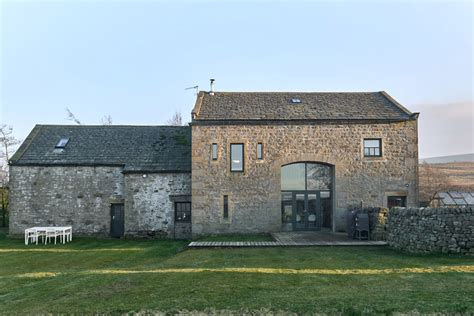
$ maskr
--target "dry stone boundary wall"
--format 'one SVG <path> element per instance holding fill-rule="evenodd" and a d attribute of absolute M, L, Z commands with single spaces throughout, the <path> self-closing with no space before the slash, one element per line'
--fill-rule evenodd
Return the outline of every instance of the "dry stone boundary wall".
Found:
<path fill-rule="evenodd" d="M 389 245 L 394 248 L 411 252 L 429 252 L 458 253 L 474 255 L 474 211 L 472 207 L 464 207 L 462 208 L 393 208 L 388 212 L 387 223 L 387 240 Z"/>

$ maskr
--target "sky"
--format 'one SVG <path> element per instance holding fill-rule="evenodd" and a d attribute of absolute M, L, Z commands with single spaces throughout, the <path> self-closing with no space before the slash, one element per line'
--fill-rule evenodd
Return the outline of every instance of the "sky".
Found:
<path fill-rule="evenodd" d="M 84 124 L 99 124 L 104 116 L 111 115 L 114 124 L 163 125 L 179 110 L 188 123 L 195 99 L 194 90 L 185 88 L 198 85 L 200 90 L 209 90 L 209 78 L 216 78 L 215 90 L 223 91 L 386 91 L 411 111 L 421 111 L 419 122 L 419 149 L 421 158 L 474 152 L 473 39 L 473 3 L 469 1 L 159 1 L 148 0 L 127 1 L 44 1 L 0 0 L 0 122 L 12 126 L 17 137 L 24 139 L 35 124 L 72 124 L 67 118 L 66 107 Z"/>

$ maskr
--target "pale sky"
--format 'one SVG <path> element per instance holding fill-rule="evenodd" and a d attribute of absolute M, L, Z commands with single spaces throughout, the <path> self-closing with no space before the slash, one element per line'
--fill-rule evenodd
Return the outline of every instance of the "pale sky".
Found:
<path fill-rule="evenodd" d="M 386 91 L 411 111 L 420 111 L 420 158 L 474 152 L 473 129 L 473 5 L 471 1 L 327 1 L 127 1 L 16 1 L 0 0 L 1 41 L 0 52 L 0 122 L 12 125 L 17 136 L 24 139 L 35 124 L 68 124 L 66 110 L 68 106 L 84 124 L 98 124 L 103 116 L 111 114 L 114 124 L 165 124 L 176 110 L 181 111 L 185 120 L 189 121 L 195 97 L 192 90 L 183 90 L 197 84 L 203 91 L 209 88 L 208 78 L 216 78 L 216 91 Z"/>

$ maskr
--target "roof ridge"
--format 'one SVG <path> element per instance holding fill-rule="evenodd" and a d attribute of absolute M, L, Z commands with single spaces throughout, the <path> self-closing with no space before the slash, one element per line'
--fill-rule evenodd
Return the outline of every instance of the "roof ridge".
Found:
<path fill-rule="evenodd" d="M 291 93 L 314 94 L 367 94 L 380 93 L 380 91 L 214 91 L 215 94 L 229 93 L 233 93 L 256 94 L 287 94 Z M 198 94 L 209 94 L 209 91 L 205 91 L 201 90 Z"/>

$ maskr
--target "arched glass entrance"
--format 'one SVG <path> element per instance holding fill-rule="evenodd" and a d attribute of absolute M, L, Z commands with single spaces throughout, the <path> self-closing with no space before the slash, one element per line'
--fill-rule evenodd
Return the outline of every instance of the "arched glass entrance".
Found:
<path fill-rule="evenodd" d="M 331 229 L 332 219 L 332 204 L 333 170 L 331 165 L 319 163 L 302 162 L 282 166 L 281 171 L 282 221 L 285 228 L 295 230 L 320 230 L 323 228 Z"/>

